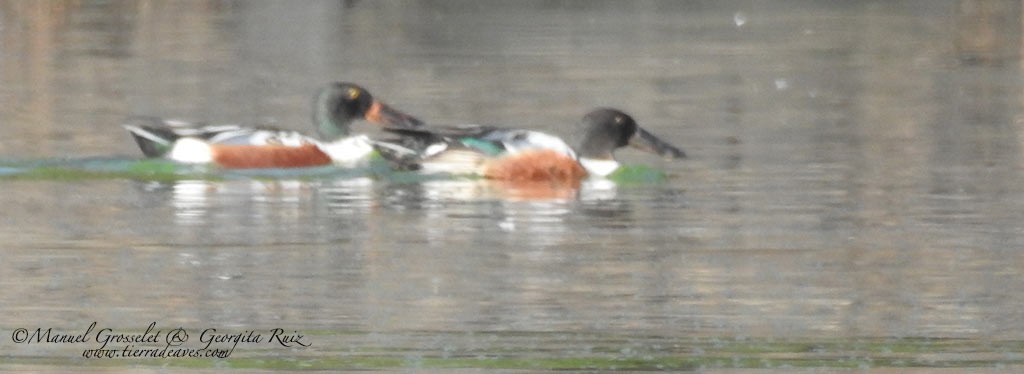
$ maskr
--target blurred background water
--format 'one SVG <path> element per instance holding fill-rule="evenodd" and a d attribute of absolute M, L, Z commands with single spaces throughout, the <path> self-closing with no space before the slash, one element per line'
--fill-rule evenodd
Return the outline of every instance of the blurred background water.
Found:
<path fill-rule="evenodd" d="M 216 180 L 153 181 L 142 178 L 25 178 L 0 181 L 0 367 L 65 371 L 88 345 L 17 345 L 8 338 L 17 327 L 80 331 L 91 323 L 141 331 L 154 320 L 162 327 L 314 330 L 313 349 L 297 350 L 242 347 L 231 357 L 400 358 L 384 367 L 424 365 L 423 358 L 524 358 L 536 369 L 554 366 L 547 358 L 647 359 L 653 369 L 680 360 L 690 367 L 760 367 L 823 358 L 822 366 L 983 366 L 1020 370 L 1024 336 L 1024 182 L 1022 178 L 1021 3 L 1012 0 L 861 1 L 355 1 L 0 1 L 0 162 L 8 164 L 47 160 L 130 160 L 141 156 L 119 124 L 126 115 L 147 114 L 213 122 L 264 123 L 310 132 L 310 101 L 315 89 L 329 81 L 359 82 L 382 100 L 435 124 L 486 123 L 539 129 L 562 135 L 592 106 L 615 106 L 633 115 L 642 126 L 684 148 L 691 158 L 672 163 L 625 149 L 620 159 L 665 170 L 668 181 L 633 184 L 586 183 L 579 191 L 526 191 L 508 185 L 468 180 L 390 180 L 351 174 L 315 178 L 230 176 Z M 825 343 L 856 347 L 888 339 L 957 340 L 964 347 L 926 346 L 924 356 L 880 351 L 831 352 Z M 776 341 L 817 342 L 781 358 L 770 355 Z M 707 350 L 737 340 L 767 349 L 711 354 Z M 441 362 L 439 366 L 487 367 L 486 363 Z"/>

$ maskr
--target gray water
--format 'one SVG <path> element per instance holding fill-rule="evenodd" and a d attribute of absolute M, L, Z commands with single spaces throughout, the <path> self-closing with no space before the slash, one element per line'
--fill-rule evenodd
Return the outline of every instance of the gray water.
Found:
<path fill-rule="evenodd" d="M 478 180 L 381 178 L 351 172 L 314 177 L 228 175 L 224 178 L 162 181 L 143 178 L 19 178 L 0 181 L 0 369 L 62 372 L 83 365 L 97 371 L 177 370 L 166 367 L 324 369 L 496 368 L 501 369 L 672 369 L 832 367 L 944 366 L 1020 370 L 1024 355 L 1024 161 L 1022 125 L 1021 4 L 1013 1 L 793 1 L 391 1 L 297 2 L 275 1 L 3 1 L 0 10 L 0 161 L 11 164 L 45 160 L 127 160 L 142 157 L 119 124 L 126 115 L 147 114 L 213 122 L 265 123 L 310 132 L 309 103 L 316 88 L 329 81 L 355 81 L 394 106 L 437 124 L 473 122 L 532 128 L 562 135 L 592 106 L 615 106 L 632 114 L 642 126 L 688 151 L 689 159 L 672 162 L 627 149 L 618 152 L 622 162 L 664 170 L 668 180 L 646 183 L 587 182 L 578 190 L 535 190 Z M 302 333 L 309 347 L 242 343 L 228 359 L 82 359 L 83 350 L 97 348 L 97 329 L 141 334 L 152 321 L 164 333 L 181 326 L 193 334 L 186 347 L 202 348 L 196 337 L 207 327 L 231 333 L 279 328 Z M 80 334 L 95 320 L 90 342 L 16 344 L 16 328 Z M 376 136 L 371 124 L 356 129 Z"/>

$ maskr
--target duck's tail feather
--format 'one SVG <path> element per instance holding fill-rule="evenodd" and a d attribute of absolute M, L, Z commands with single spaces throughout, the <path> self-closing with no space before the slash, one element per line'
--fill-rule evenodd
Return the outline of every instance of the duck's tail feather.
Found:
<path fill-rule="evenodd" d="M 401 170 L 418 170 L 422 160 L 422 149 L 418 143 L 406 138 L 392 139 L 370 140 L 370 143 L 373 147 L 385 160 L 389 161 L 392 165 Z"/>
<path fill-rule="evenodd" d="M 174 143 L 180 136 L 170 128 L 166 126 L 163 120 L 153 117 L 131 117 L 122 125 L 132 136 L 145 156 L 150 157 L 161 157 L 167 154 L 173 146 Z"/>

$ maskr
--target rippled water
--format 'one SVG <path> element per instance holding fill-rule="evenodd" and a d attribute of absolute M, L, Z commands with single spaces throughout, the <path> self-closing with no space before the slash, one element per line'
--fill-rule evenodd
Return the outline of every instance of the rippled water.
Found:
<path fill-rule="evenodd" d="M 293 369 L 365 368 L 658 369 L 814 367 L 967 366 L 1013 371 L 1024 361 L 1024 189 L 1021 123 L 1021 5 L 1012 1 L 875 2 L 479 1 L 211 2 L 0 2 L 0 333 L 0 368 L 61 372 L 85 364 L 98 371 L 171 367 Z M 384 101 L 436 124 L 471 122 L 523 126 L 562 135 L 587 109 L 608 104 L 628 111 L 646 128 L 685 149 L 691 158 L 674 163 L 629 150 L 618 152 L 624 162 L 664 170 L 668 179 L 624 182 L 590 181 L 577 190 L 353 170 L 155 175 L 132 169 L 139 152 L 118 124 L 128 114 L 148 114 L 218 122 L 268 123 L 309 132 L 309 100 L 321 83 L 338 80 L 359 82 Z M 80 359 L 94 343 L 15 344 L 17 327 L 78 334 L 93 322 L 113 330 L 140 333 L 153 321 L 164 332 L 180 326 L 193 332 L 189 347 L 207 327 L 230 333 L 278 328 L 304 333 L 311 348 L 242 343 L 228 359 Z"/>

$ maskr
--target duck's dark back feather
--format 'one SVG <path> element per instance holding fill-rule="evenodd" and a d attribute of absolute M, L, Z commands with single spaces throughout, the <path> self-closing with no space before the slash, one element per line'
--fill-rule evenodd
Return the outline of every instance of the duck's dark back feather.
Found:
<path fill-rule="evenodd" d="M 435 126 L 415 128 L 403 128 L 385 127 L 383 130 L 405 136 L 420 137 L 467 137 L 482 138 L 493 132 L 504 130 L 497 127 L 470 124 L 465 125 L 445 126 Z"/>

